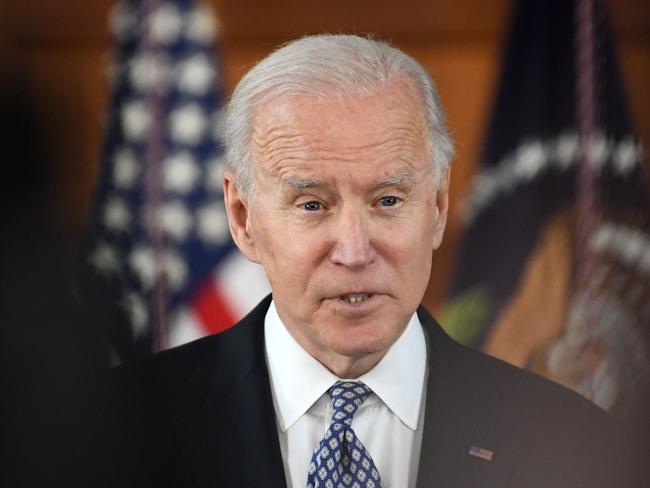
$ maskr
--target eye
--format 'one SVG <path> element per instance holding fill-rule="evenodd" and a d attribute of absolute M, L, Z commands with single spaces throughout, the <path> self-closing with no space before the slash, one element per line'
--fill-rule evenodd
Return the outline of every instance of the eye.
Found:
<path fill-rule="evenodd" d="M 313 212 L 318 211 L 322 209 L 322 205 L 320 202 L 316 201 L 309 201 L 304 203 L 300 204 L 300 207 L 305 210 L 309 212 Z"/>
<path fill-rule="evenodd" d="M 386 207 L 391 207 L 396 205 L 400 202 L 399 201 L 398 197 L 392 196 L 384 196 L 379 199 L 379 202 L 381 206 Z"/>

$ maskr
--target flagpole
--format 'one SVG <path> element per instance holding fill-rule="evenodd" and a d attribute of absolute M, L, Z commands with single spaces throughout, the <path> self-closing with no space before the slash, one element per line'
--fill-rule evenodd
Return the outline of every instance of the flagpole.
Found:
<path fill-rule="evenodd" d="M 594 14 L 595 4 L 594 0 L 575 0 L 575 9 L 576 97 L 576 117 L 579 146 L 579 155 L 577 173 L 577 197 L 576 246 L 575 251 L 576 259 L 577 289 L 584 294 L 585 304 L 581 320 L 590 332 L 586 334 L 584 342 L 580 349 L 586 371 L 591 368 L 588 358 L 595 351 L 602 353 L 603 344 L 598 329 L 599 316 L 602 311 L 603 303 L 599 298 L 598 283 L 594 281 L 593 273 L 597 266 L 595 254 L 591 248 L 591 242 L 599 224 L 599 198 L 596 173 L 591 147 L 596 139 L 598 102 L 597 91 L 598 83 L 596 69 L 596 56 Z M 589 398 L 595 398 L 599 388 L 597 375 L 591 370 L 586 393 Z"/>
<path fill-rule="evenodd" d="M 576 251 L 578 285 L 586 288 L 593 268 L 593 255 L 589 250 L 589 242 L 598 223 L 598 209 L 599 205 L 594 168 L 590 148 L 595 138 L 596 113 L 597 109 L 595 59 L 594 34 L 594 9 L 593 0 L 576 0 L 575 7 L 576 37 L 576 116 L 580 151 L 579 156 L 577 178 L 577 228 Z"/>
<path fill-rule="evenodd" d="M 166 345 L 167 306 L 168 302 L 167 277 L 165 267 L 165 239 L 160 222 L 158 213 L 163 199 L 163 194 L 161 168 L 162 160 L 165 154 L 165 141 L 164 126 L 165 120 L 164 79 L 157 83 L 152 83 L 147 91 L 146 102 L 147 111 L 150 116 L 150 126 L 147 134 L 144 158 L 145 166 L 144 194 L 145 198 L 145 223 L 147 240 L 152 248 L 154 259 L 154 280 L 152 294 L 152 298 L 153 352 L 165 349 Z M 144 52 L 154 57 L 160 55 L 160 47 L 155 40 L 151 32 L 151 23 L 152 15 L 161 5 L 161 0 L 144 0 L 142 4 L 143 12 L 142 18 L 144 34 L 142 38 Z"/>

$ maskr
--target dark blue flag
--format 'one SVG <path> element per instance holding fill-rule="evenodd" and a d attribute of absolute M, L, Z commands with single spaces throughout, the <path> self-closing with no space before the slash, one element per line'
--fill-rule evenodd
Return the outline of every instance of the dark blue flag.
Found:
<path fill-rule="evenodd" d="M 460 340 L 569 385 L 608 409 L 613 405 L 630 378 L 646 375 L 648 354 L 647 339 L 650 309 L 641 302 L 650 297 L 650 249 L 641 146 L 633 134 L 602 1 L 524 0 L 517 3 L 505 51 L 503 67 L 481 162 L 464 211 L 467 227 L 460 253 L 451 302 L 446 311 L 448 330 Z M 637 288 L 638 297 L 630 301 L 619 287 Z M 633 358 L 634 367 L 620 367 L 624 357 Z"/>

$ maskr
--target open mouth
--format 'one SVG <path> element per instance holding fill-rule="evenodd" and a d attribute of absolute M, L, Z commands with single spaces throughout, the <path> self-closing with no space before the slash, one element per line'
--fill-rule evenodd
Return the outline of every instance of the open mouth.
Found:
<path fill-rule="evenodd" d="M 361 303 L 369 299 L 371 295 L 367 293 L 355 293 L 351 294 L 348 294 L 340 296 L 339 300 L 352 304 L 356 304 Z"/>

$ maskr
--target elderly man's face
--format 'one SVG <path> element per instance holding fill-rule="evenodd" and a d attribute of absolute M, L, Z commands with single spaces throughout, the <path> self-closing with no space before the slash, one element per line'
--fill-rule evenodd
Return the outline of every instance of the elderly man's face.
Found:
<path fill-rule="evenodd" d="M 424 295 L 431 269 L 432 251 L 440 245 L 446 220 L 448 177 L 444 176 L 440 189 L 436 192 L 431 160 L 426 147 L 426 131 L 421 99 L 410 83 L 404 80 L 370 94 L 352 98 L 329 100 L 303 96 L 275 99 L 259 108 L 254 115 L 252 151 L 255 196 L 250 202 L 238 189 L 231 174 L 226 176 L 225 191 L 233 235 L 240 248 L 249 259 L 262 264 L 270 281 L 277 310 L 288 330 L 302 347 L 337 374 L 348 374 L 344 362 L 367 361 L 373 366 L 401 334 Z"/>

